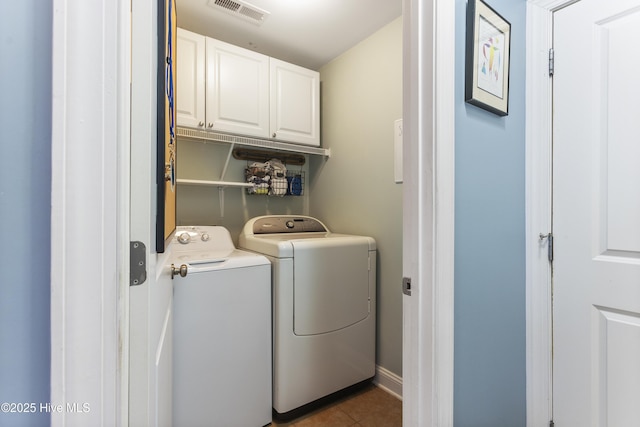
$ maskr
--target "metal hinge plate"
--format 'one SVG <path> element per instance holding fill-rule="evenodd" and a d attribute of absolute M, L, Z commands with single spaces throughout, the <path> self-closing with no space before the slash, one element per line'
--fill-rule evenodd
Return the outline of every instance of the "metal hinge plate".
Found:
<path fill-rule="evenodd" d="M 554 74 L 554 49 L 552 48 L 550 49 L 549 50 L 549 76 L 553 76 Z"/>
<path fill-rule="evenodd" d="M 147 277 L 146 266 L 146 247 L 143 242 L 133 241 L 130 244 L 130 286 L 140 285 L 145 282 Z"/>

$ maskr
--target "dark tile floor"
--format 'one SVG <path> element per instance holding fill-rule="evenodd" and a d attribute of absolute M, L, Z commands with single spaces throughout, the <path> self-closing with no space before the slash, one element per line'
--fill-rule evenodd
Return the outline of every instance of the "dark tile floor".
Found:
<path fill-rule="evenodd" d="M 378 387 L 372 385 L 360 391 L 294 420 L 284 423 L 274 421 L 271 425 L 282 427 L 347 427 L 351 426 L 372 427 L 402 427 L 402 401 Z"/>

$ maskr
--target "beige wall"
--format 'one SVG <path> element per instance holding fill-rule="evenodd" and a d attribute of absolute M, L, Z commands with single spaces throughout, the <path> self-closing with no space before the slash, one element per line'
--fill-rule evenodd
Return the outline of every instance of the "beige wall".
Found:
<path fill-rule="evenodd" d="M 239 188 L 227 188 L 224 192 L 224 216 L 221 217 L 218 188 L 178 185 L 177 225 L 221 225 L 228 228 L 235 242 L 245 222 L 255 216 L 269 214 L 309 214 L 323 220 L 332 231 L 370 236 L 376 239 L 378 250 L 378 325 L 377 364 L 398 375 L 402 373 L 402 301 L 401 297 L 402 253 L 402 184 L 394 184 L 393 165 L 393 122 L 402 116 L 402 23 L 400 17 L 321 69 L 322 113 L 322 146 L 333 151 L 329 160 L 313 155 L 304 167 L 306 174 L 305 197 L 275 197 L 247 195 Z M 229 145 L 178 140 L 178 177 L 186 179 L 219 180 L 228 151 Z M 242 181 L 244 168 L 248 162 L 231 159 L 225 178 L 230 181 Z"/>
<path fill-rule="evenodd" d="M 322 146 L 331 149 L 332 155 L 329 160 L 311 159 L 309 214 L 323 220 L 332 231 L 373 236 L 376 240 L 378 249 L 378 327 L 377 364 L 399 375 L 402 375 L 402 300 L 401 296 L 402 260 L 402 184 L 394 183 L 393 156 L 394 121 L 402 117 L 402 19 L 398 18 L 344 54 L 320 69 L 322 102 Z"/>
<path fill-rule="evenodd" d="M 251 218 L 262 215 L 275 214 L 295 214 L 302 215 L 308 213 L 309 187 L 306 183 L 304 196 L 287 196 L 283 197 L 260 195 L 247 195 L 243 188 L 226 188 L 224 192 L 223 213 L 221 209 L 218 187 L 195 186 L 178 184 L 177 189 L 177 225 L 219 225 L 227 228 L 236 244 L 243 225 Z M 178 147 L 177 178 L 219 181 L 231 145 L 220 143 L 206 143 L 182 139 L 178 139 Z M 224 177 L 225 181 L 244 182 L 244 170 L 249 162 L 237 160 L 232 157 Z M 308 182 L 308 157 L 305 166 L 291 166 L 291 170 L 303 170 Z"/>

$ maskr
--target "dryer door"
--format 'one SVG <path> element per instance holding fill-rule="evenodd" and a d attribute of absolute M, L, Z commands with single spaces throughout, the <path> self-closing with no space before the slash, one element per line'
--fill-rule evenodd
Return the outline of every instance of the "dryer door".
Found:
<path fill-rule="evenodd" d="M 370 308 L 369 257 L 369 239 L 356 237 L 335 238 L 309 239 L 291 241 L 294 248 L 294 328 L 295 335 L 316 335 L 330 332 L 347 327 L 365 319 L 369 316 Z"/>

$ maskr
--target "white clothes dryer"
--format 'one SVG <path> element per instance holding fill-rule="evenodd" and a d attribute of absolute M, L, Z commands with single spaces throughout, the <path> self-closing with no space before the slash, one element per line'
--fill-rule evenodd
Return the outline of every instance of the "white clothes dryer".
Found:
<path fill-rule="evenodd" d="M 273 312 L 273 405 L 275 418 L 284 420 L 293 418 L 338 395 L 369 382 L 375 375 L 376 275 L 376 241 L 370 237 L 332 233 L 317 219 L 305 216 L 274 215 L 254 218 L 246 223 L 239 237 L 239 247 L 265 255 L 272 262 Z"/>
<path fill-rule="evenodd" d="M 174 277 L 173 326 L 173 426 L 261 427 L 272 422 L 271 287 L 271 265 L 266 258 L 257 254 L 236 249 L 226 228 L 215 226 L 198 226 L 194 227 L 178 227 L 171 245 L 171 261 L 176 269 L 186 265 L 186 277 Z"/>

